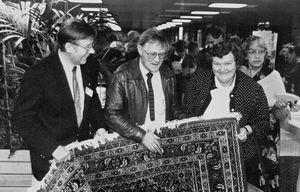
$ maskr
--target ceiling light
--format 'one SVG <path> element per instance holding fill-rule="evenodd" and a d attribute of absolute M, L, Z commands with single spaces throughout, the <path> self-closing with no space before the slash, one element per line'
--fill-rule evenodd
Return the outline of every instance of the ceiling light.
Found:
<path fill-rule="evenodd" d="M 185 19 L 173 19 L 172 22 L 176 22 L 189 23 L 191 22 L 191 20 Z"/>
<path fill-rule="evenodd" d="M 243 4 L 231 3 L 213 3 L 209 5 L 209 7 L 214 8 L 242 8 L 247 6 L 247 4 Z"/>
<path fill-rule="evenodd" d="M 175 2 L 174 5 L 177 6 L 207 6 L 207 3 L 193 3 L 179 2 Z"/>
<path fill-rule="evenodd" d="M 181 19 L 202 19 L 202 16 L 180 16 Z"/>
<path fill-rule="evenodd" d="M 165 24 L 170 24 L 181 25 L 184 23 L 180 22 L 168 22 Z"/>
<path fill-rule="evenodd" d="M 178 10 L 164 10 L 167 12 L 182 13 L 180 12 L 190 12 L 190 10 L 182 10 L 176 9 Z"/>
<path fill-rule="evenodd" d="M 68 0 L 69 2 L 74 3 L 102 3 L 102 0 Z"/>
<path fill-rule="evenodd" d="M 82 11 L 95 12 L 103 11 L 106 12 L 108 11 L 108 8 L 101 8 L 87 7 L 82 7 L 81 9 Z"/>
<path fill-rule="evenodd" d="M 159 17 L 178 17 L 178 15 L 172 14 L 163 14 L 159 15 Z"/>
<path fill-rule="evenodd" d="M 191 14 L 196 15 L 216 15 L 220 13 L 221 12 L 215 11 L 192 11 Z"/>

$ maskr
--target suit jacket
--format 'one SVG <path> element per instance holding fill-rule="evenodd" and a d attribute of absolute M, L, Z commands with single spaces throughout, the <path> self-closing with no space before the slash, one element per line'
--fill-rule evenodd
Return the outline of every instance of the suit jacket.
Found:
<path fill-rule="evenodd" d="M 103 114 L 98 96 L 95 90 L 97 83 L 98 65 L 89 60 L 85 65 L 81 65 L 83 84 L 85 95 L 84 107 L 81 126 L 78 128 L 75 109 L 71 91 L 64 70 L 57 53 L 46 58 L 39 64 L 32 67 L 26 72 L 17 98 L 15 104 L 12 119 L 13 124 L 18 132 L 22 137 L 25 144 L 30 149 L 33 174 L 40 180 L 47 172 L 49 168 L 49 160 L 53 158 L 51 153 L 60 145 L 66 145 L 74 141 L 79 140 L 79 141 L 91 138 L 97 129 L 104 126 Z M 92 94 L 87 94 L 87 89 L 93 90 Z"/>

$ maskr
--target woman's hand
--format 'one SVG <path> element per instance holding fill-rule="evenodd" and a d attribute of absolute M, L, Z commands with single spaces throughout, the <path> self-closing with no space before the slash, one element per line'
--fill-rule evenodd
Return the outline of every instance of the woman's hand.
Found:
<path fill-rule="evenodd" d="M 247 128 L 242 127 L 241 129 L 240 127 L 240 133 L 235 136 L 242 142 L 245 142 L 247 139 L 247 133 L 248 133 L 246 129 Z"/>

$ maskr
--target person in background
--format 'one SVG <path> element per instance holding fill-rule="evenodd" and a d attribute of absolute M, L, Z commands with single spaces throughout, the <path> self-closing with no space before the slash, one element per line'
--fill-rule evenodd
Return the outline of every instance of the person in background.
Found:
<path fill-rule="evenodd" d="M 182 98 L 184 90 L 184 78 L 182 73 L 183 71 L 182 65 L 183 61 L 186 56 L 187 52 L 187 47 L 186 42 L 182 40 L 179 40 L 173 44 L 172 47 L 174 48 L 174 52 L 170 55 L 170 59 L 169 61 L 172 69 L 175 74 L 176 82 L 176 88 L 177 102 L 180 107 L 182 103 Z"/>
<path fill-rule="evenodd" d="M 285 82 L 287 86 L 287 91 L 290 93 L 292 93 L 298 96 L 300 96 L 300 77 L 299 79 L 300 73 L 300 47 L 296 46 L 290 46 L 287 54 L 286 59 L 288 63 L 288 68 L 285 76 L 284 77 Z"/>
<path fill-rule="evenodd" d="M 98 62 L 87 62 L 88 57 L 94 53 L 93 45 L 96 34 L 93 28 L 82 20 L 74 19 L 69 19 L 61 25 L 57 38 L 59 47 L 58 52 L 45 58 L 38 64 L 26 71 L 19 93 L 15 103 L 12 118 L 12 122 L 17 131 L 23 139 L 25 144 L 30 151 L 32 171 L 34 176 L 37 180 L 41 180 L 49 170 L 49 160 L 55 159 L 56 161 L 61 162 L 69 158 L 71 153 L 64 147 L 73 142 L 80 141 L 93 138 L 99 128 L 104 127 L 103 113 L 98 96 L 95 90 L 97 84 Z"/>
<path fill-rule="evenodd" d="M 197 71 L 206 70 L 211 69 L 211 65 L 209 62 L 210 58 L 208 58 L 209 56 L 209 50 L 215 45 L 223 42 L 224 40 L 224 35 L 223 31 L 220 27 L 213 25 L 205 30 L 204 33 L 204 38 L 205 42 L 204 47 L 200 52 L 197 58 Z"/>
<path fill-rule="evenodd" d="M 270 114 L 271 126 L 266 130 L 267 138 L 261 147 L 262 163 L 260 166 L 262 171 L 262 174 L 260 178 L 260 185 L 265 186 L 271 191 L 275 191 L 279 189 L 279 172 L 278 149 L 280 133 L 280 121 L 283 121 L 288 116 L 288 112 L 286 108 L 289 102 L 276 97 L 277 93 L 278 94 L 286 93 L 285 87 L 282 78 L 277 70 L 272 69 L 269 65 L 269 61 L 267 57 L 267 47 L 265 42 L 263 38 L 256 36 L 249 36 L 244 43 L 244 49 L 246 61 L 247 66 L 243 66 L 239 69 L 247 75 L 252 78 L 259 83 L 262 87 L 267 97 Z"/>
<path fill-rule="evenodd" d="M 182 62 L 182 83 L 181 81 L 182 87 L 182 100 L 183 100 L 186 87 L 190 79 L 197 69 L 196 58 L 199 52 L 199 48 L 197 43 L 195 42 L 190 42 L 188 45 L 188 54 L 186 54 Z"/>
<path fill-rule="evenodd" d="M 150 28 L 142 33 L 138 42 L 138 47 L 139 57 L 120 66 L 115 72 L 113 76 L 112 81 L 108 87 L 105 110 L 105 119 L 110 128 L 122 136 L 143 144 L 147 148 L 153 152 L 163 153 L 163 151 L 158 141 L 158 137 L 154 134 L 154 130 L 167 121 L 182 117 L 179 110 L 176 102 L 175 83 L 175 75 L 168 66 L 162 64 L 168 52 L 168 44 L 167 40 L 161 31 L 159 31 L 154 28 Z"/>
<path fill-rule="evenodd" d="M 245 162 L 245 166 L 246 178 L 248 182 L 259 187 L 258 180 L 260 173 L 258 169 L 259 159 L 258 153 L 259 151 L 258 147 L 259 145 L 265 137 L 265 131 L 270 124 L 269 117 L 268 102 L 261 86 L 252 79 L 237 69 L 243 58 L 241 48 L 230 41 L 217 44 L 210 49 L 210 61 L 212 69 L 195 73 L 189 82 L 184 100 L 183 111 L 188 117 L 195 116 L 202 116 L 205 118 L 214 118 L 223 117 L 233 112 L 241 113 L 241 118 L 239 121 L 239 132 L 237 136 L 242 142 L 242 156 Z"/>
<path fill-rule="evenodd" d="M 137 48 L 137 45 L 140 35 L 137 31 L 133 30 L 132 30 L 128 32 L 127 37 L 128 35 L 128 40 L 126 44 L 124 45 L 126 56 L 126 60 L 128 61 L 133 59 L 139 56 Z"/>

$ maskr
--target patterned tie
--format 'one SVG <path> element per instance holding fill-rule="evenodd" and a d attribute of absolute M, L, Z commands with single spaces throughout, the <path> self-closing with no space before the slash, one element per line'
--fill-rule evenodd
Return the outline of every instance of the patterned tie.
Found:
<path fill-rule="evenodd" d="M 81 122 L 81 113 L 80 98 L 80 94 L 79 85 L 77 80 L 76 73 L 77 68 L 78 67 L 74 66 L 72 71 L 73 77 L 72 79 L 73 87 L 74 103 L 76 112 L 77 120 L 78 127 L 80 126 Z"/>
<path fill-rule="evenodd" d="M 155 117 L 154 101 L 154 95 L 152 85 L 151 79 L 153 75 L 150 71 L 148 74 L 147 72 L 147 77 L 148 77 L 147 81 L 148 89 L 149 103 L 150 117 L 151 121 L 154 121 Z"/>

